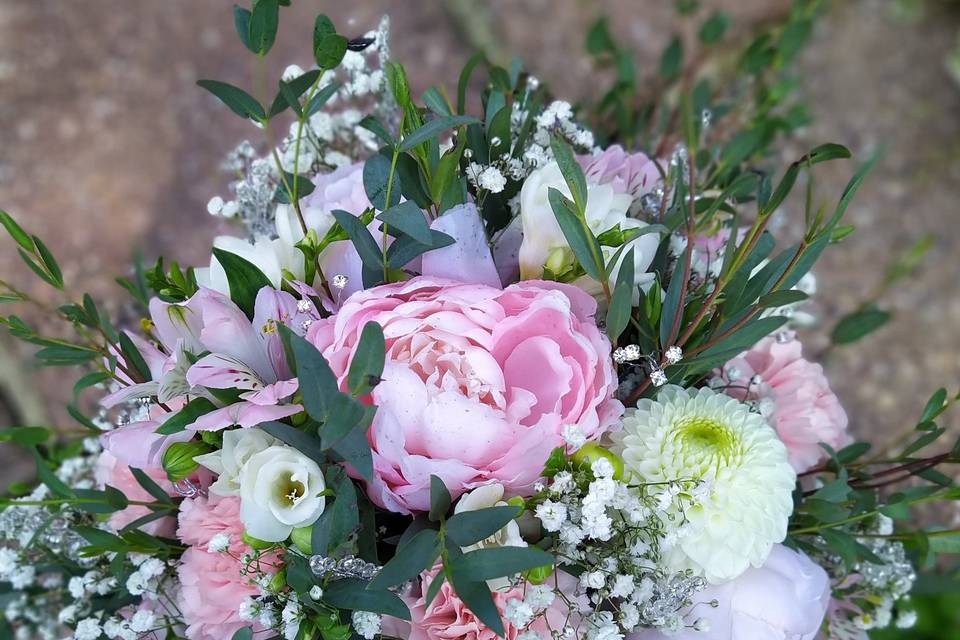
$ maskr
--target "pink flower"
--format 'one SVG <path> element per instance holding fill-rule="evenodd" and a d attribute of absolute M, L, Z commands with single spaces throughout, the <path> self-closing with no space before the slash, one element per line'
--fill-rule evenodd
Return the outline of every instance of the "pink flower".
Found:
<path fill-rule="evenodd" d="M 781 338 L 767 337 L 756 344 L 753 348 L 727 363 L 722 370 L 723 379 L 730 385 L 725 392 L 735 398 L 757 400 L 760 410 L 777 430 L 780 437 L 787 447 L 790 463 L 798 473 L 808 470 L 825 457 L 826 453 L 818 443 L 826 443 L 837 450 L 853 441 L 847 431 L 847 417 L 838 399 L 830 388 L 821 365 L 807 361 L 801 357 L 802 346 L 792 333 L 784 332 Z M 751 377 L 759 375 L 759 384 L 751 384 Z M 738 374 L 735 380 L 730 379 L 730 372 Z"/>
<path fill-rule="evenodd" d="M 178 516 L 179 525 L 177 532 L 178 538 L 186 544 L 205 549 L 214 536 L 223 533 L 230 537 L 230 548 L 239 550 L 247 546 L 242 541 L 244 526 L 240 519 L 240 501 L 238 497 L 223 497 L 212 493 L 209 498 L 199 497 L 184 500 L 181 504 Z"/>
<path fill-rule="evenodd" d="M 724 640 L 814 640 L 830 603 L 830 585 L 827 573 L 805 555 L 781 545 L 775 545 L 766 563 L 761 568 L 751 568 L 732 581 L 719 585 L 711 586 L 694 597 L 696 604 L 685 620 L 690 626 L 698 619 L 705 619 L 709 627 L 709 633 L 698 632 L 688 627 L 679 633 L 668 636 L 656 631 L 645 631 L 628 636 L 628 640 Z M 715 608 L 705 604 L 715 598 L 720 605 Z"/>
<path fill-rule="evenodd" d="M 137 501 L 152 502 L 156 499 L 141 486 L 132 473 L 129 466 L 108 450 L 104 450 L 98 458 L 95 473 L 96 483 L 101 487 L 109 485 L 119 490 L 130 500 Z M 152 513 L 146 506 L 132 505 L 111 515 L 109 523 L 114 530 L 119 530 L 137 519 Z M 138 528 L 151 535 L 168 536 L 172 535 L 176 526 L 176 521 L 170 516 L 149 522 Z M 171 496 L 177 495 L 165 472 L 160 466 L 145 466 L 140 469 Z"/>
<path fill-rule="evenodd" d="M 255 631 L 263 631 L 263 626 L 240 619 L 239 608 L 246 599 L 260 595 L 260 590 L 243 571 L 244 567 L 238 558 L 251 550 L 241 539 L 243 526 L 239 519 L 239 500 L 235 498 L 212 498 L 198 498 L 185 500 L 181 506 L 180 525 L 177 534 L 182 541 L 191 545 L 183 555 L 178 570 L 180 585 L 177 602 L 187 628 L 183 634 L 190 640 L 221 640 L 232 637 L 238 629 L 252 625 Z M 219 533 L 227 533 L 231 540 L 229 552 L 209 552 L 206 547 L 212 537 Z"/>
<path fill-rule="evenodd" d="M 610 183 L 616 193 L 625 193 L 631 195 L 634 200 L 653 189 L 660 177 L 660 173 L 655 162 L 642 153 L 628 153 L 619 145 L 613 145 L 592 156 L 580 156 L 578 159 L 584 170 L 586 177 L 594 183 Z"/>
<path fill-rule="evenodd" d="M 367 489 L 373 502 L 396 513 L 428 510 L 430 475 L 440 476 L 455 497 L 480 484 L 499 481 L 513 494 L 529 492 L 552 448 L 561 445 L 564 427 L 578 428 L 586 438 L 596 439 L 622 415 L 623 405 L 613 397 L 618 382 L 609 356 L 610 344 L 594 324 L 595 300 L 573 286 L 542 282 L 525 282 L 502 289 L 421 277 L 402 283 L 381 286 L 350 296 L 336 316 L 313 324 L 306 337 L 320 350 L 345 387 L 346 372 L 364 326 L 372 320 L 380 324 L 386 337 L 387 355 L 382 381 L 369 398 L 378 408 L 367 435 L 373 451 L 375 478 Z"/>
<path fill-rule="evenodd" d="M 499 637 L 482 623 L 456 594 L 449 581 L 445 581 L 430 606 L 426 606 L 423 594 L 435 578 L 438 572 L 438 568 L 422 573 L 418 585 L 412 592 L 401 596 L 410 609 L 411 621 L 407 622 L 387 617 L 383 622 L 384 634 L 414 640 L 494 640 Z M 537 631 L 543 639 L 552 637 L 551 630 L 563 629 L 565 625 L 576 625 L 579 621 L 561 598 L 555 598 L 547 610 L 523 630 Z M 507 602 L 512 599 L 524 600 L 526 585 L 522 583 L 491 593 L 502 618 Z M 577 580 L 565 573 L 559 572 L 548 581 L 548 586 L 573 598 L 577 585 Z M 503 640 L 515 640 L 521 631 L 504 619 L 505 634 Z"/>

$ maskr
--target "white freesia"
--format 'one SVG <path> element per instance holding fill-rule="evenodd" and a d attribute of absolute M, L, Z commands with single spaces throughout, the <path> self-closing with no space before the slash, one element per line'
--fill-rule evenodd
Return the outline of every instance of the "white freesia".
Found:
<path fill-rule="evenodd" d="M 549 189 L 554 188 L 567 197 L 571 196 L 558 164 L 554 161 L 531 173 L 524 182 L 520 195 L 520 218 L 523 231 L 523 238 L 519 251 L 520 274 L 522 279 L 534 279 L 542 277 L 545 265 L 550 265 L 552 271 L 568 266 L 573 256 L 566 239 L 549 202 Z M 646 223 L 627 215 L 633 199 L 629 194 L 617 193 L 612 184 L 599 184 L 588 181 L 585 216 L 588 226 L 596 236 L 619 226 L 623 230 L 647 227 Z M 657 251 L 660 235 L 652 233 L 638 236 L 631 240 L 618 258 L 616 267 L 612 269 L 611 283 L 615 282 L 618 269 L 630 247 L 634 249 L 635 283 L 647 290 L 654 279 L 647 271 Z M 600 284 L 591 279 L 584 277 L 573 283 L 592 293 L 600 293 Z M 605 260 L 611 260 L 618 247 L 603 247 Z"/>
<path fill-rule="evenodd" d="M 793 506 L 792 493 L 797 478 L 788 460 L 786 448 L 761 415 L 754 413 L 743 403 L 707 388 L 688 389 L 668 385 L 653 399 L 644 399 L 624 416 L 622 430 L 614 435 L 616 453 L 623 458 L 626 468 L 644 482 L 703 481 L 701 488 L 690 498 L 695 503 L 683 510 L 688 522 L 678 531 L 676 544 L 664 552 L 664 559 L 671 570 L 691 569 L 715 584 L 734 579 L 751 566 L 760 568 L 766 560 L 774 544 L 784 540 Z M 667 509 L 677 510 L 677 502 L 673 501 Z"/>
<path fill-rule="evenodd" d="M 222 446 L 220 450 L 194 457 L 194 461 L 219 475 L 217 480 L 210 485 L 209 489 L 212 493 L 223 496 L 239 495 L 241 487 L 239 482 L 241 471 L 248 460 L 258 453 L 281 442 L 264 431 L 255 429 L 238 429 L 223 432 Z"/>
<path fill-rule="evenodd" d="M 292 447 L 280 445 L 273 445 L 252 456 L 243 466 L 239 476 L 241 505 L 240 517 L 249 536 L 265 541 L 278 542 L 288 538 L 293 529 L 312 525 L 323 512 L 325 507 L 325 483 L 323 475 L 317 463 Z"/>

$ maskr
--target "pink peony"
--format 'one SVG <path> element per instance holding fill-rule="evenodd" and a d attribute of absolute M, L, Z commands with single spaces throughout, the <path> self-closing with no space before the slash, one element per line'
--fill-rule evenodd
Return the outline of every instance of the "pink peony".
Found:
<path fill-rule="evenodd" d="M 721 375 L 730 386 L 725 392 L 734 397 L 759 401 L 760 410 L 777 430 L 780 437 L 787 447 L 790 463 L 798 473 L 809 470 L 827 455 L 819 443 L 825 443 L 838 450 L 852 441 L 847 431 L 847 417 L 835 394 L 831 391 L 821 365 L 802 359 L 802 346 L 792 333 L 785 332 L 775 337 L 764 338 L 748 351 L 735 358 L 725 365 Z M 759 384 L 751 384 L 751 377 L 759 375 Z M 730 372 L 736 373 L 737 379 L 730 379 Z"/>
<path fill-rule="evenodd" d="M 803 554 L 776 544 L 765 564 L 759 568 L 751 568 L 733 581 L 709 587 L 695 596 L 697 604 L 687 616 L 687 623 L 692 625 L 697 619 L 705 619 L 709 628 L 709 633 L 700 632 L 688 627 L 679 633 L 668 635 L 655 631 L 645 631 L 628 636 L 628 640 L 738 640 L 814 640 L 830 604 L 830 583 L 826 572 Z M 706 605 L 714 598 L 720 604 L 715 608 Z"/>
<path fill-rule="evenodd" d="M 627 193 L 635 200 L 653 189 L 661 177 L 655 162 L 642 153 L 628 153 L 619 145 L 613 145 L 592 156 L 580 156 L 578 159 L 584 170 L 586 177 L 594 183 L 611 183 L 616 193 Z"/>
<path fill-rule="evenodd" d="M 183 542 L 191 545 L 183 555 L 178 570 L 180 585 L 177 601 L 184 622 L 187 626 L 184 635 L 190 640 L 221 640 L 232 637 L 237 630 L 252 625 L 255 631 L 263 631 L 263 626 L 240 619 L 239 608 L 246 599 L 260 596 L 260 589 L 243 573 L 244 567 L 238 558 L 251 550 L 241 539 L 243 526 L 239 519 L 239 499 L 221 497 L 185 499 L 181 506 L 180 523 L 177 535 Z M 229 552 L 208 552 L 206 546 L 212 537 L 219 533 L 227 533 L 231 539 Z"/>
<path fill-rule="evenodd" d="M 456 594 L 449 582 L 445 581 L 430 606 L 426 606 L 423 593 L 439 572 L 437 568 L 420 575 L 420 587 L 402 596 L 410 610 L 412 621 L 408 622 L 386 617 L 383 622 L 383 634 L 414 640 L 494 640 L 499 637 L 476 617 Z M 537 631 L 543 639 L 552 637 L 551 630 L 562 629 L 567 625 L 575 625 L 579 621 L 561 598 L 556 598 L 544 614 L 539 616 L 523 630 Z M 507 603 L 511 599 L 524 600 L 526 586 L 522 583 L 506 589 L 492 592 L 494 601 L 502 616 Z M 572 599 L 577 587 L 576 579 L 565 573 L 559 572 L 547 582 L 550 587 L 563 593 Z M 521 631 L 504 619 L 505 634 L 503 640 L 516 640 Z"/>
<path fill-rule="evenodd" d="M 478 485 L 498 480 L 512 493 L 526 493 L 534 484 L 551 449 L 562 444 L 564 428 L 577 428 L 587 438 L 596 439 L 622 415 L 623 405 L 612 397 L 618 384 L 609 355 L 610 344 L 594 323 L 595 300 L 570 285 L 530 281 L 502 289 L 423 277 L 362 291 L 345 301 L 338 315 L 313 324 L 306 336 L 322 353 L 345 387 L 346 372 L 363 327 L 372 320 L 380 324 L 386 337 L 387 357 L 382 382 L 374 389 L 371 400 L 378 408 L 368 434 L 373 453 L 375 476 L 367 491 L 375 503 L 392 511 L 404 513 L 428 510 L 430 475 L 440 476 L 455 497 Z"/>
<path fill-rule="evenodd" d="M 95 473 L 95 478 L 99 487 L 109 485 L 121 491 L 129 500 L 151 502 L 156 499 L 141 486 L 132 473 L 129 466 L 108 450 L 104 450 L 98 458 Z M 114 530 L 119 530 L 137 519 L 152 513 L 146 506 L 132 505 L 111 515 L 109 523 Z M 172 535 L 176 526 L 176 521 L 170 516 L 149 522 L 139 528 L 152 535 L 167 536 Z M 164 470 L 158 466 L 142 466 L 142 470 L 171 496 L 177 495 Z"/>

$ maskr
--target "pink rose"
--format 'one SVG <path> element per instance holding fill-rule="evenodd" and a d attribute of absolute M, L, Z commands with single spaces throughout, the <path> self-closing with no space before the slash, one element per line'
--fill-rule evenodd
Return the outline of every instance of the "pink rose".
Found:
<path fill-rule="evenodd" d="M 346 374 L 361 331 L 368 321 L 380 323 L 386 337 L 387 355 L 382 381 L 369 398 L 378 408 L 368 434 L 373 453 L 375 476 L 367 491 L 374 503 L 397 513 L 428 510 L 430 475 L 438 475 L 456 497 L 471 488 L 494 481 L 500 482 L 513 494 L 529 492 L 552 448 L 562 444 L 564 427 L 579 429 L 586 438 L 596 439 L 622 415 L 623 405 L 613 397 L 617 384 L 609 343 L 594 323 L 595 300 L 572 286 L 543 282 L 525 282 L 502 289 L 421 277 L 402 283 L 381 286 L 350 296 L 336 316 L 314 323 L 306 335 L 328 361 L 344 387 Z"/>
<path fill-rule="evenodd" d="M 630 194 L 634 200 L 652 190 L 661 176 L 655 162 L 640 152 L 628 153 L 619 145 L 613 145 L 592 156 L 580 156 L 578 159 L 588 179 L 599 184 L 610 183 L 616 192 Z"/>
<path fill-rule="evenodd" d="M 747 640 L 814 640 L 830 604 L 830 583 L 826 572 L 805 555 L 781 545 L 775 545 L 765 564 L 759 568 L 751 568 L 732 581 L 710 587 L 694 596 L 696 604 L 686 618 L 687 625 L 691 625 L 698 619 L 704 619 L 709 629 L 707 633 L 696 631 L 689 627 L 677 634 L 668 635 L 655 631 L 645 631 L 628 636 L 628 640 Z M 706 604 L 715 598 L 719 604 L 715 609 Z"/>
<path fill-rule="evenodd" d="M 412 621 L 408 622 L 386 617 L 383 622 L 383 634 L 414 640 L 494 640 L 499 637 L 482 623 L 456 594 L 449 582 L 445 581 L 430 606 L 426 606 L 423 594 L 438 573 L 438 568 L 422 573 L 418 585 L 411 592 L 401 596 L 410 609 Z M 537 632 L 543 639 L 552 637 L 551 631 L 569 625 L 576 625 L 579 621 L 559 596 L 546 610 L 524 629 Z M 507 602 L 512 599 L 524 600 L 527 587 L 524 583 L 501 590 L 492 591 L 493 598 L 502 618 Z M 566 573 L 558 572 L 546 585 L 573 598 L 577 587 L 577 580 Z M 521 631 L 504 619 L 505 634 L 503 640 L 515 640 Z"/>
<path fill-rule="evenodd" d="M 211 498 L 184 499 L 179 517 L 180 523 L 177 535 L 184 542 L 191 545 L 182 556 L 178 571 L 180 589 L 177 595 L 177 604 L 187 627 L 184 634 L 189 640 L 221 640 L 232 637 L 237 630 L 251 625 L 257 632 L 265 629 L 257 623 L 242 620 L 239 615 L 240 606 L 246 599 L 259 596 L 261 591 L 244 572 L 244 567 L 238 558 L 252 549 L 241 541 L 243 526 L 239 519 L 239 500 L 235 498 Z M 227 533 L 230 537 L 229 552 L 210 552 L 206 547 L 212 537 L 219 533 Z M 269 572 L 269 564 L 277 559 L 266 558 L 260 561 L 262 567 Z"/>
<path fill-rule="evenodd" d="M 129 466 L 108 450 L 104 450 L 97 459 L 95 478 L 98 486 L 110 485 L 123 493 L 129 500 L 151 502 L 156 499 L 141 486 L 132 473 Z M 111 515 L 109 523 L 114 530 L 119 530 L 137 519 L 152 513 L 148 507 L 133 505 Z M 171 517 L 165 517 L 150 522 L 140 527 L 145 532 L 153 535 L 166 536 L 172 535 L 176 526 L 176 521 Z M 157 466 L 142 466 L 143 471 L 172 497 L 178 495 L 161 467 Z"/>
<path fill-rule="evenodd" d="M 847 431 L 847 417 L 838 399 L 830 388 L 821 365 L 802 359 L 802 345 L 791 332 L 783 332 L 780 338 L 767 337 L 723 367 L 721 375 L 730 386 L 726 390 L 727 394 L 737 398 L 758 401 L 760 410 L 777 430 L 780 437 L 787 447 L 790 463 L 799 474 L 808 470 L 824 458 L 826 453 L 818 444 L 824 442 L 837 450 L 853 441 Z M 755 375 L 759 376 L 759 384 L 751 384 L 751 378 Z M 730 372 L 738 374 L 736 379 L 730 380 Z"/>

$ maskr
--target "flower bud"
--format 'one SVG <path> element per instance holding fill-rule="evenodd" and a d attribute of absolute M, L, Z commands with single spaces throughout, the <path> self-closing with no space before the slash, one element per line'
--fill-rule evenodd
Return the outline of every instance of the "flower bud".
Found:
<path fill-rule="evenodd" d="M 545 565 L 522 572 L 523 577 L 529 582 L 536 585 L 544 583 L 553 573 L 554 569 L 553 565 Z"/>
<path fill-rule="evenodd" d="M 189 476 L 199 465 L 194 460 L 195 456 L 202 455 L 210 452 L 211 448 L 207 443 L 195 441 L 173 443 L 167 448 L 162 457 L 162 465 L 168 477 L 172 482 L 176 482 Z"/>
<path fill-rule="evenodd" d="M 624 465 L 623 461 L 620 457 L 608 450 L 593 442 L 589 442 L 576 451 L 572 457 L 573 462 L 578 466 L 589 469 L 594 461 L 601 458 L 605 458 L 612 464 L 614 471 L 613 478 L 619 480 L 623 478 L 624 470 Z"/>
<path fill-rule="evenodd" d="M 294 528 L 290 536 L 290 540 L 297 548 L 300 551 L 306 555 L 312 554 L 312 541 L 313 525 L 305 527 Z"/>

